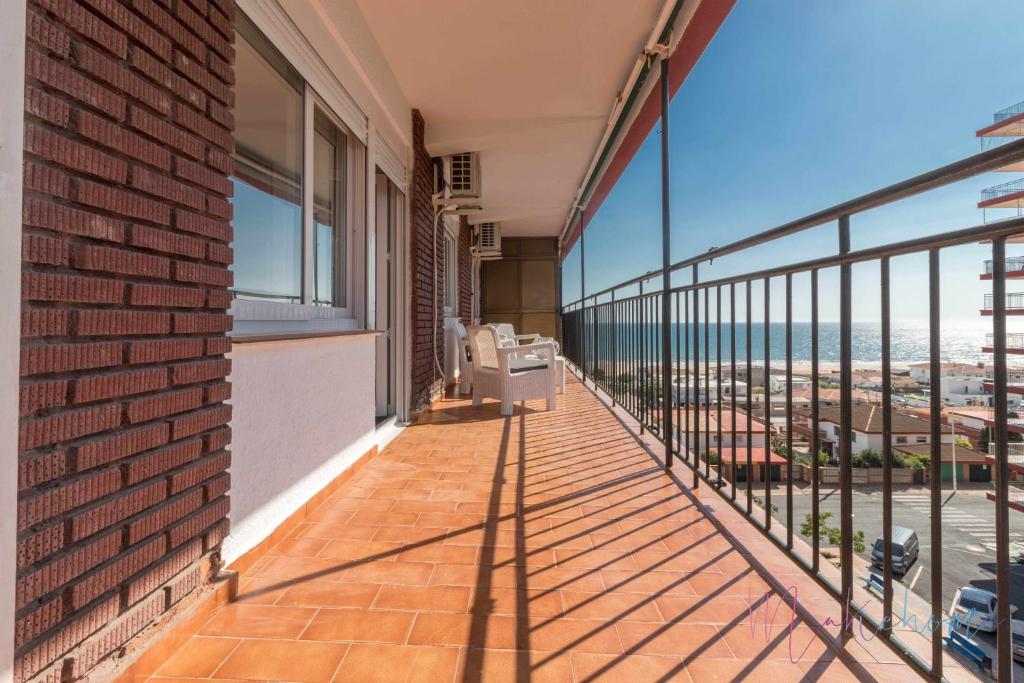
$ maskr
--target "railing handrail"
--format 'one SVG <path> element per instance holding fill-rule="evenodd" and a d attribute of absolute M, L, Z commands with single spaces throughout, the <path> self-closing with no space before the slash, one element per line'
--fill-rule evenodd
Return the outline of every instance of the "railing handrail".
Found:
<path fill-rule="evenodd" d="M 1016 257 L 1008 257 L 1003 261 L 1005 262 L 1007 271 L 1024 270 L 1024 256 L 1018 256 Z M 990 275 L 993 271 L 993 262 L 990 258 L 984 261 L 984 272 Z"/>
<path fill-rule="evenodd" d="M 1024 138 L 992 148 L 844 202 L 820 211 L 690 257 L 672 265 L 669 270 L 673 272 L 804 231 L 835 220 L 872 209 L 945 185 L 993 170 L 1014 162 L 1024 161 Z M 662 271 L 651 271 L 593 293 L 581 292 L 580 298 L 563 305 L 563 309 L 632 286 L 661 277 Z"/>
<path fill-rule="evenodd" d="M 1024 113 L 1024 100 L 1015 104 L 998 111 L 993 114 L 993 122 L 997 123 L 1013 117 L 1022 113 Z"/>

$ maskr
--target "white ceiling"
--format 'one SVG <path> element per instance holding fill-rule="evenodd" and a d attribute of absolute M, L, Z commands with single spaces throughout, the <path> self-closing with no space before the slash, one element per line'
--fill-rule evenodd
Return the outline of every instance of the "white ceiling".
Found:
<path fill-rule="evenodd" d="M 463 151 L 480 151 L 484 212 L 473 215 L 472 222 L 501 221 L 504 235 L 559 235 L 581 181 L 600 142 L 617 95 L 655 25 L 663 3 L 659 0 L 521 0 L 514 2 L 482 2 L 478 0 L 356 0 L 363 15 L 409 103 L 425 116 L 427 150 L 434 156 Z"/>

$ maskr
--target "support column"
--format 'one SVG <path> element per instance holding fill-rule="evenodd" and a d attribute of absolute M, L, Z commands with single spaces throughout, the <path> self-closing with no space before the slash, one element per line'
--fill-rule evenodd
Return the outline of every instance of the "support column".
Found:
<path fill-rule="evenodd" d="M 665 447 L 665 469 L 671 469 L 673 462 L 673 444 L 672 379 L 670 370 L 672 366 L 671 352 L 670 251 L 669 145 L 669 62 L 667 53 L 661 57 L 661 180 L 662 206 L 662 305 L 661 366 L 660 375 L 662 379 L 662 414 L 663 436 Z"/>
<path fill-rule="evenodd" d="M 585 227 L 584 214 L 584 210 L 581 206 L 579 214 L 580 216 L 580 235 L 579 239 L 580 249 L 580 284 L 581 288 L 580 295 L 580 345 L 581 351 L 580 355 L 582 379 L 585 386 L 586 383 L 586 360 L 587 356 L 586 329 L 585 273 L 585 254 L 584 233 Z"/>

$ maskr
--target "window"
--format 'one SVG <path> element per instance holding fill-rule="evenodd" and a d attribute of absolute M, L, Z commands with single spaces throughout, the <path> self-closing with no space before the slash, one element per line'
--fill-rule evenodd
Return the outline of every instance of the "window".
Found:
<path fill-rule="evenodd" d="M 318 106 L 314 115 L 314 167 L 313 218 L 315 226 L 314 289 L 313 304 L 338 307 L 344 308 L 346 304 L 346 248 L 345 213 L 346 203 L 345 162 L 346 142 L 344 134 Z"/>
<path fill-rule="evenodd" d="M 457 312 L 458 284 L 457 255 L 457 238 L 446 228 L 443 232 L 444 242 L 444 267 L 443 271 L 444 283 L 443 287 L 445 316 L 455 316 Z"/>
<path fill-rule="evenodd" d="M 245 18 L 240 18 L 235 64 L 236 98 L 234 224 L 234 271 L 236 296 L 291 302 L 302 302 L 302 209 L 304 85 L 300 77 Z"/>
<path fill-rule="evenodd" d="M 359 169 L 365 150 L 296 71 L 247 17 L 239 12 L 237 24 L 236 63 L 234 214 L 234 292 L 242 320 L 287 320 L 289 327 L 326 318 L 352 318 L 355 295 L 352 291 L 352 225 L 359 223 L 351 209 L 358 191 L 352 169 Z M 289 304 L 287 313 L 280 310 L 280 304 Z"/>
<path fill-rule="evenodd" d="M 833 433 L 836 438 L 840 437 L 840 427 L 837 425 L 833 427 Z"/>
<path fill-rule="evenodd" d="M 906 436 L 896 436 L 895 439 L 895 443 L 898 444 L 907 444 L 908 440 Z"/>
<path fill-rule="evenodd" d="M 918 436 L 915 441 L 919 444 L 926 444 L 928 441 L 928 437 L 924 436 Z"/>

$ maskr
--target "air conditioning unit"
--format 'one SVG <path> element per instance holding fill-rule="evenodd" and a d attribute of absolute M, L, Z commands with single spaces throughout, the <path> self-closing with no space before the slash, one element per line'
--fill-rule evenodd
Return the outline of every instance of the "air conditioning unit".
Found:
<path fill-rule="evenodd" d="M 479 157 L 478 152 L 464 152 L 450 155 L 444 157 L 444 176 L 446 184 L 445 191 L 446 198 L 458 200 L 473 199 L 481 199 L 481 181 Z"/>
<path fill-rule="evenodd" d="M 494 222 L 486 222 L 475 226 L 474 244 L 473 245 L 472 252 L 483 260 L 492 260 L 501 258 L 501 236 L 500 223 Z"/>

